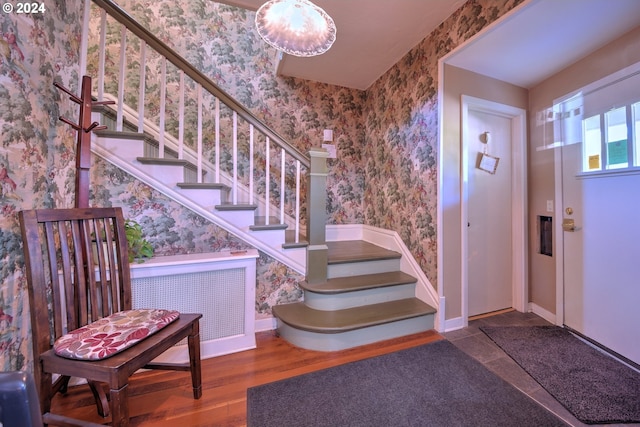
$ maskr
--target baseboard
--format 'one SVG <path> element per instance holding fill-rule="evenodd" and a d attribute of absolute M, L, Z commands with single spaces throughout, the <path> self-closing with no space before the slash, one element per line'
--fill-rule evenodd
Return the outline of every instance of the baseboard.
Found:
<path fill-rule="evenodd" d="M 445 320 L 444 325 L 444 332 L 447 332 L 461 329 L 465 327 L 465 323 L 463 317 L 458 317 L 451 319 Z"/>
<path fill-rule="evenodd" d="M 555 325 L 556 323 L 556 315 L 534 303 L 529 303 L 529 311 L 541 317 L 551 323 Z"/>
<path fill-rule="evenodd" d="M 326 233 L 325 235 L 326 241 L 338 241 L 359 240 L 363 240 L 363 224 L 327 224 L 326 227 Z"/>
<path fill-rule="evenodd" d="M 267 318 L 256 319 L 255 322 L 255 332 L 258 332 L 269 331 L 277 329 L 277 319 L 274 317 L 269 317 Z"/>

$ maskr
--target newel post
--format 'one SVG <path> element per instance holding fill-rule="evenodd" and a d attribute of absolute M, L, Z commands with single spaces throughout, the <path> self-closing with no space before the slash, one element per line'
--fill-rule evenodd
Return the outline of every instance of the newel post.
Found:
<path fill-rule="evenodd" d="M 309 153 L 310 160 L 310 164 L 307 201 L 307 221 L 309 245 L 307 249 L 307 270 L 306 279 L 307 283 L 321 283 L 327 281 L 327 270 L 328 248 L 326 244 L 326 204 L 327 184 L 326 184 L 328 172 L 327 165 L 328 152 L 322 148 L 312 148 Z"/>

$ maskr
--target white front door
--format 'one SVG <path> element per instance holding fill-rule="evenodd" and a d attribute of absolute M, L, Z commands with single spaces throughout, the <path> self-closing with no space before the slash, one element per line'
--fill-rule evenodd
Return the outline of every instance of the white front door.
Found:
<path fill-rule="evenodd" d="M 604 99 L 597 91 L 592 91 L 584 101 L 584 119 L 591 118 L 584 129 L 592 129 L 591 138 L 581 131 L 579 137 L 564 142 L 561 149 L 562 161 L 562 204 L 561 208 L 563 259 L 563 321 L 565 325 L 636 363 L 640 363 L 640 283 L 638 277 L 640 261 L 640 170 L 628 167 L 633 164 L 633 155 L 626 142 L 627 136 L 616 137 L 606 133 L 615 130 L 611 114 L 613 110 L 593 107 L 596 99 Z M 598 139 L 602 137 L 618 143 L 601 143 Z"/>
<path fill-rule="evenodd" d="M 581 143 L 563 147 L 563 221 L 574 221 L 572 232 L 570 223 L 563 232 L 564 244 L 564 324 L 636 363 L 640 363 L 640 284 L 638 277 L 640 258 L 640 175 L 624 175 L 583 178 L 576 175 L 575 159 L 581 156 Z"/>

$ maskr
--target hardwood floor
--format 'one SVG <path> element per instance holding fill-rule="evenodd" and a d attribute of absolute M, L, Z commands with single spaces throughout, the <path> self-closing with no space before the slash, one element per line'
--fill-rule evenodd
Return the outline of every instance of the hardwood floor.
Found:
<path fill-rule="evenodd" d="M 136 374 L 129 385 L 131 426 L 178 426 L 189 427 L 212 426 L 246 426 L 246 390 L 251 387 L 326 368 L 436 341 L 443 338 L 435 330 L 346 350 L 328 353 L 307 350 L 295 347 L 276 336 L 274 331 L 257 333 L 257 349 L 219 357 L 203 360 L 203 397 L 199 400 L 193 400 L 189 374 L 166 371 L 152 371 Z M 57 395 L 53 403 L 53 411 L 59 413 L 95 422 L 107 423 L 109 419 L 104 419 L 97 415 L 92 395 L 87 386 L 78 386 L 70 389 L 66 395 Z"/>

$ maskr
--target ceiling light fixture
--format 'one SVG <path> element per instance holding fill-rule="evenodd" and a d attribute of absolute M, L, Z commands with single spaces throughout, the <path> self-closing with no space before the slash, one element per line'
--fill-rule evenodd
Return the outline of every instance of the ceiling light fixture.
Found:
<path fill-rule="evenodd" d="M 336 38 L 336 28 L 333 19 L 321 8 L 307 0 L 270 0 L 257 9 L 255 21 L 258 33 L 268 44 L 290 55 L 302 57 L 309 57 L 319 55 L 327 51 L 332 45 Z"/>

